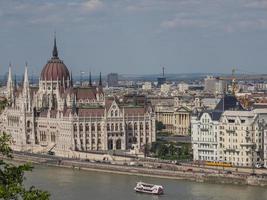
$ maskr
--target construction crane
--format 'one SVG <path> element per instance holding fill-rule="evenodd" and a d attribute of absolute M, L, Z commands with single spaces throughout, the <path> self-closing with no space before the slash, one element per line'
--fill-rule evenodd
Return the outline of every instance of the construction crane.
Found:
<path fill-rule="evenodd" d="M 232 91 L 232 95 L 235 95 L 238 89 L 237 81 L 240 80 L 240 81 L 242 80 L 246 81 L 253 80 L 267 80 L 267 74 L 255 74 L 253 75 L 249 74 L 239 75 L 237 76 L 236 74 L 237 68 L 234 67 L 232 70 L 232 72 L 231 76 L 226 76 L 216 77 L 217 80 L 231 81 Z"/>

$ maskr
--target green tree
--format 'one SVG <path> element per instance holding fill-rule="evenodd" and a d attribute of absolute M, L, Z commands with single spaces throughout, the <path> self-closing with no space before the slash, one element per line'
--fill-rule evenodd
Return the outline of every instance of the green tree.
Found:
<path fill-rule="evenodd" d="M 177 150 L 174 144 L 172 142 L 169 146 L 169 153 L 172 157 L 173 156 L 177 154 Z"/>
<path fill-rule="evenodd" d="M 8 102 L 7 99 L 3 99 L 5 100 L 0 101 L 0 111 L 2 111 L 4 109 Z"/>
<path fill-rule="evenodd" d="M 164 144 L 163 144 L 161 145 L 160 146 L 158 152 L 158 156 L 161 158 L 163 158 L 167 156 L 169 152 L 169 151 L 168 147 Z"/>
<path fill-rule="evenodd" d="M 10 146 L 11 137 L 4 132 L 0 137 L 0 153 L 1 157 L 0 164 L 0 199 L 9 200 L 49 200 L 50 195 L 48 192 L 37 189 L 33 186 L 28 189 L 24 187 L 23 182 L 25 179 L 24 174 L 26 171 L 30 171 L 34 168 L 29 164 L 17 165 L 7 162 L 3 159 L 12 159 L 12 150 Z"/>
<path fill-rule="evenodd" d="M 165 125 L 161 122 L 160 121 L 156 121 L 156 130 L 158 131 L 162 131 L 160 130 L 165 129 Z"/>

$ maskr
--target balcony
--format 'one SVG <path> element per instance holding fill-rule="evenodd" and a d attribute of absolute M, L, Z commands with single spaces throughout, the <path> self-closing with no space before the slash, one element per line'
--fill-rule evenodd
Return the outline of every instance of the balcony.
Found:
<path fill-rule="evenodd" d="M 248 136 L 245 136 L 246 141 L 247 140 L 251 140 L 251 137 L 247 135 Z"/>
<path fill-rule="evenodd" d="M 251 142 L 244 142 L 246 143 L 241 143 L 240 146 L 253 146 L 253 143 Z"/>
<path fill-rule="evenodd" d="M 235 152 L 240 150 L 233 148 L 230 147 L 231 148 L 227 147 L 229 148 L 225 148 L 224 151 L 231 152 Z"/>
<path fill-rule="evenodd" d="M 210 130 L 206 128 L 204 128 L 199 129 L 203 132 L 208 132 Z"/>

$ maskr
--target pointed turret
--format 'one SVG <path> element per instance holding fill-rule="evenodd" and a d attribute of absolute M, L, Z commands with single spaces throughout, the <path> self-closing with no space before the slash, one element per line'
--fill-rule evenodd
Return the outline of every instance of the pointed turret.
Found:
<path fill-rule="evenodd" d="M 102 86 L 102 78 L 101 73 L 100 71 L 99 82 L 99 86 Z"/>
<path fill-rule="evenodd" d="M 25 66 L 24 79 L 23 86 L 24 88 L 29 86 L 28 70 L 28 65 L 26 61 Z"/>
<path fill-rule="evenodd" d="M 76 113 L 77 110 L 76 105 L 75 99 L 76 99 L 74 95 L 72 103 L 72 114 Z"/>
<path fill-rule="evenodd" d="M 14 92 L 18 91 L 17 90 L 17 82 L 16 75 L 15 73 L 14 80 Z"/>
<path fill-rule="evenodd" d="M 11 66 L 11 62 L 9 65 L 8 77 L 7 84 L 8 86 L 8 83 L 12 83 L 12 77 Z"/>
<path fill-rule="evenodd" d="M 89 77 L 89 86 L 93 86 L 92 85 L 91 72 L 90 70 Z"/>
<path fill-rule="evenodd" d="M 73 87 L 73 83 L 72 70 L 71 72 L 70 79 L 70 83 L 71 87 Z"/>
<path fill-rule="evenodd" d="M 12 76 L 11 67 L 11 62 L 9 65 L 8 77 L 7 81 L 7 85 L 6 90 L 7 88 L 7 100 L 8 98 L 11 103 L 13 100 L 13 91 L 14 93 L 13 89 L 14 91 L 13 84 Z"/>

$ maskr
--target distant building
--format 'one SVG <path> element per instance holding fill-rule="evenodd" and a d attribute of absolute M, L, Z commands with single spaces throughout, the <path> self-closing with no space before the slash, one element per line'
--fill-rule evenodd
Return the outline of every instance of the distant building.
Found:
<path fill-rule="evenodd" d="M 167 94 L 170 90 L 170 86 L 172 85 L 168 84 L 165 83 L 161 85 L 161 89 L 160 89 L 162 93 Z"/>
<path fill-rule="evenodd" d="M 108 87 L 114 87 L 118 86 L 118 74 L 116 73 L 111 73 L 107 75 L 107 81 Z"/>
<path fill-rule="evenodd" d="M 189 85 L 185 83 L 182 82 L 178 84 L 178 88 L 179 92 L 185 92 L 189 90 Z"/>
<path fill-rule="evenodd" d="M 146 82 L 142 85 L 142 89 L 145 90 L 151 90 L 152 88 L 152 83 L 150 82 Z"/>
<path fill-rule="evenodd" d="M 225 92 L 226 88 L 226 82 L 222 80 L 219 80 L 212 76 L 207 76 L 204 80 L 204 90 L 207 92 L 214 94 L 223 94 Z"/>
<path fill-rule="evenodd" d="M 159 87 L 160 89 L 161 85 L 162 85 L 166 83 L 165 70 L 164 66 L 162 69 L 162 76 L 157 78 L 157 87 Z"/>
<path fill-rule="evenodd" d="M 160 87 L 162 86 L 160 85 L 164 85 L 162 84 L 166 83 L 166 77 L 158 77 L 157 80 L 157 86 Z"/>
<path fill-rule="evenodd" d="M 176 135 L 188 135 L 190 130 L 191 110 L 186 106 L 182 106 L 182 105 L 178 107 L 156 106 L 155 110 L 156 114 L 156 119 L 158 122 L 162 122 L 165 127 L 165 131 L 167 131 Z"/>

